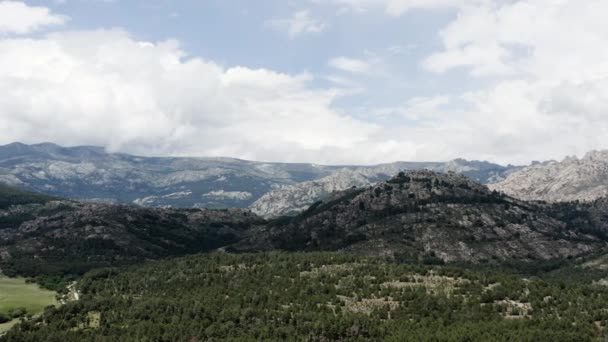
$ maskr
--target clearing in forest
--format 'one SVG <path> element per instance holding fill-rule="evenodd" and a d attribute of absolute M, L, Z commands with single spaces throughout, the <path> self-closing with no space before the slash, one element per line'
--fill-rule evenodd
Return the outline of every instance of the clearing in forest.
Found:
<path fill-rule="evenodd" d="M 37 285 L 32 283 L 28 283 L 22 278 L 10 278 L 0 275 L 0 313 L 7 314 L 12 309 L 25 308 L 28 314 L 39 314 L 46 306 L 53 305 L 57 305 L 56 293 L 49 290 L 42 289 Z M 16 322 L 9 322 L 0 325 L 0 334 Z"/>

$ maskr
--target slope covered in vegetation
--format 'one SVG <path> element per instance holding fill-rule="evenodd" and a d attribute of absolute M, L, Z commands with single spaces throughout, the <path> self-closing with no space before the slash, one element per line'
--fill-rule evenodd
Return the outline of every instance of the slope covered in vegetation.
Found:
<path fill-rule="evenodd" d="M 185 257 L 118 269 L 103 269 L 90 272 L 80 282 L 81 300 L 58 308 L 48 309 L 41 318 L 20 325 L 6 336 L 6 341 L 121 341 L 128 340 L 151 341 L 249 341 L 254 340 L 275 341 L 296 340 L 323 341 L 338 340 L 361 341 L 463 341 L 602 341 L 608 319 L 608 289 L 602 286 L 548 282 L 537 278 L 527 279 L 496 271 L 468 270 L 452 266 L 434 266 L 394 263 L 381 259 L 359 257 L 342 253 L 280 253 L 235 255 L 220 253 Z"/>
<path fill-rule="evenodd" d="M 80 275 L 93 268 L 118 265 L 154 259 L 209 251 L 238 241 L 242 233 L 254 225 L 265 222 L 247 210 L 167 209 L 157 209 L 97 204 L 86 204 L 63 201 L 53 201 L 45 204 L 31 204 L 14 206 L 0 211 L 0 269 L 9 276 L 35 277 L 47 287 L 54 289 L 65 284 L 60 279 Z"/>
<path fill-rule="evenodd" d="M 25 204 L 36 203 L 41 204 L 46 203 L 54 199 L 53 197 L 27 191 L 21 190 L 17 188 L 5 185 L 0 182 L 0 209 L 5 209 L 13 205 L 20 205 Z"/>

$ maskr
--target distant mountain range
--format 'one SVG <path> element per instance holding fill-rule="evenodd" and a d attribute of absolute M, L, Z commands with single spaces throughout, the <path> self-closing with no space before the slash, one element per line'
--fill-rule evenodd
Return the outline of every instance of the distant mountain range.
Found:
<path fill-rule="evenodd" d="M 84 201 L 107 203 L 129 203 L 146 207 L 205 208 L 251 208 L 256 214 L 266 217 L 295 214 L 333 191 L 346 189 L 354 186 L 361 187 L 385 180 L 402 170 L 428 169 L 441 172 L 452 171 L 459 172 L 481 183 L 492 183 L 503 179 L 519 167 L 503 166 L 487 162 L 458 159 L 447 162 L 400 162 L 370 166 L 329 166 L 301 163 L 297 164 L 256 162 L 229 158 L 199 158 L 143 157 L 117 153 L 107 153 L 103 148 L 91 146 L 63 147 L 49 143 L 31 145 L 13 143 L 0 147 L 0 182 L 45 194 Z"/>

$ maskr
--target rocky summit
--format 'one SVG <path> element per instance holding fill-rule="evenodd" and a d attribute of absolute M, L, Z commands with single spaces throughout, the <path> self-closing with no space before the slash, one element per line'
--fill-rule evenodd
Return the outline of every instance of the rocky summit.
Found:
<path fill-rule="evenodd" d="M 586 220 L 574 222 L 574 218 L 588 217 L 591 209 L 567 206 L 556 208 L 549 205 L 527 203 L 491 190 L 457 173 L 437 173 L 425 170 L 402 173 L 388 181 L 364 188 L 353 188 L 314 204 L 305 212 L 295 217 L 276 221 L 265 227 L 250 232 L 249 237 L 234 247 L 238 250 L 274 249 L 295 250 L 347 250 L 365 254 L 382 255 L 400 259 L 436 259 L 446 262 L 479 262 L 509 260 L 543 260 L 580 256 L 598 249 L 604 245 L 599 235 L 591 232 L 605 231 L 604 223 Z"/>
<path fill-rule="evenodd" d="M 354 187 L 366 187 L 387 180 L 402 170 L 428 169 L 437 172 L 454 172 L 463 174 L 480 183 L 492 183 L 503 179 L 511 172 L 518 168 L 510 165 L 506 167 L 486 162 L 472 161 L 457 159 L 446 163 L 421 163 L 399 162 L 374 166 L 338 170 L 330 175 L 319 179 L 297 183 L 292 185 L 283 185 L 263 195 L 250 206 L 253 212 L 267 218 L 293 215 L 303 211 L 316 201 L 323 199 L 333 192 L 345 190 Z"/>
<path fill-rule="evenodd" d="M 490 188 L 503 192 L 511 196 L 524 200 L 539 200 L 552 202 L 579 201 L 591 201 L 608 195 L 608 150 L 603 151 L 594 151 L 587 153 L 583 158 L 569 157 L 560 162 L 553 161 L 535 164 L 512 172 L 502 181 L 490 185 Z"/>

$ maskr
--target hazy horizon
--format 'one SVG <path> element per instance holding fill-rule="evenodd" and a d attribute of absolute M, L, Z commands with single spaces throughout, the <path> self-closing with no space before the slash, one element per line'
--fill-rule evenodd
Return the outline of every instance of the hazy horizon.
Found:
<path fill-rule="evenodd" d="M 371 166 L 403 162 L 436 163 L 441 163 L 459 160 L 463 160 L 471 162 L 487 162 L 504 166 L 525 166 L 537 163 L 556 161 L 560 161 L 569 158 L 582 158 L 590 152 L 598 151 L 602 152 L 607 150 L 591 150 L 579 155 L 567 155 L 560 159 L 533 160 L 524 164 L 503 164 L 489 160 L 475 159 L 470 159 L 458 157 L 445 160 L 389 160 L 374 164 L 324 164 L 307 161 L 286 161 L 262 160 L 246 159 L 229 156 L 216 156 L 194 155 L 156 155 L 134 154 L 126 152 L 108 150 L 105 146 L 93 145 L 62 145 L 52 142 L 47 141 L 30 143 L 16 141 L 9 143 L 0 145 L 0 147 L 8 146 L 14 144 L 22 144 L 28 146 L 36 146 L 49 144 L 57 146 L 61 148 L 96 148 L 103 149 L 105 153 L 112 154 L 116 153 L 129 155 L 134 157 L 153 158 L 190 158 L 213 159 L 232 159 L 250 162 L 285 164 L 307 164 L 323 166 Z"/>

